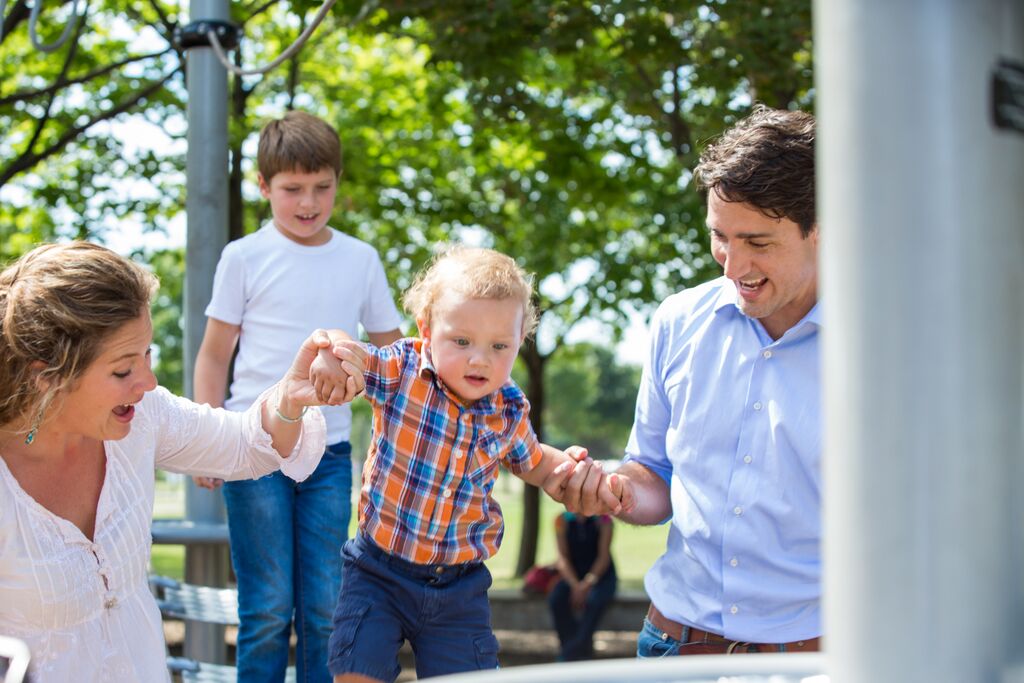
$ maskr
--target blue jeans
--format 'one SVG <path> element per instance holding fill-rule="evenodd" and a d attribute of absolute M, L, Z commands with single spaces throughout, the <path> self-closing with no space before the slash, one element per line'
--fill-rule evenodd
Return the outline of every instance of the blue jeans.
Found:
<path fill-rule="evenodd" d="M 394 681 L 399 674 L 398 653 L 403 642 L 408 639 L 413 649 L 418 679 L 457 673 L 498 668 L 498 644 L 490 626 L 490 608 L 487 593 L 492 577 L 483 562 L 456 565 L 419 565 L 389 554 L 360 533 L 343 548 L 344 582 L 334 617 L 334 632 L 331 637 L 329 666 L 333 674 L 356 673 L 387 682 Z"/>
<path fill-rule="evenodd" d="M 238 633 L 237 656 L 239 682 L 283 681 L 289 658 L 289 641 L 293 620 L 297 637 L 296 670 L 298 683 L 330 683 L 332 679 L 327 669 L 327 646 L 331 631 L 332 610 L 341 586 L 341 548 L 346 540 L 351 513 L 351 445 L 346 441 L 328 446 L 320 464 L 308 479 L 298 484 L 278 471 L 257 480 L 228 482 L 223 486 L 227 508 L 232 562 L 238 583 L 240 627 Z"/>
<path fill-rule="evenodd" d="M 561 646 L 559 661 L 579 661 L 593 658 L 593 635 L 601 618 L 614 597 L 617 585 L 617 580 L 614 568 L 610 567 L 588 593 L 583 611 L 579 614 L 573 611 L 571 603 L 571 588 L 565 580 L 560 580 L 554 587 L 548 597 L 549 606 Z"/>
<path fill-rule="evenodd" d="M 637 646 L 637 658 L 659 658 L 677 655 L 683 643 L 664 633 L 645 618 L 642 629 L 638 637 Z"/>

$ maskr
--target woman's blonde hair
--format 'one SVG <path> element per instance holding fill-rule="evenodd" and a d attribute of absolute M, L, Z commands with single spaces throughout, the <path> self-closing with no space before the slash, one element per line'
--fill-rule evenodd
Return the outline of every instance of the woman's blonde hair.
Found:
<path fill-rule="evenodd" d="M 408 313 L 429 326 L 433 307 L 445 292 L 454 292 L 471 299 L 517 300 L 523 305 L 523 336 L 530 334 L 537 324 L 537 316 L 533 300 L 533 277 L 518 266 L 512 258 L 491 249 L 470 247 L 459 245 L 449 245 L 442 248 L 434 257 L 428 267 L 419 274 L 413 284 L 403 296 L 403 305 Z"/>
<path fill-rule="evenodd" d="M 9 425 L 20 420 L 38 420 L 57 394 L 73 384 L 96 358 L 108 336 L 149 309 L 150 299 L 158 286 L 156 277 L 139 265 L 99 245 L 78 241 L 68 243 L 42 245 L 28 253 L 0 272 L 0 425 Z"/>

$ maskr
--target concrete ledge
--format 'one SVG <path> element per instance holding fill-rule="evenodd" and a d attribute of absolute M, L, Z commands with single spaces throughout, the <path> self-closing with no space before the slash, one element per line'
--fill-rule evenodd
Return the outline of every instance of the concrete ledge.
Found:
<path fill-rule="evenodd" d="M 545 595 L 523 593 L 518 590 L 503 589 L 489 591 L 492 614 L 492 627 L 497 630 L 508 630 L 533 631 L 541 629 L 554 629 Z M 599 628 L 603 630 L 637 632 L 641 629 L 649 604 L 649 599 L 642 590 L 623 590 L 618 593 L 601 620 Z"/>

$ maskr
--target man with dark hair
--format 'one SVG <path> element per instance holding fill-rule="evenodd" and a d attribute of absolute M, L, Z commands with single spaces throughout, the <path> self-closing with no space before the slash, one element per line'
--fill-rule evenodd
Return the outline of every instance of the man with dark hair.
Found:
<path fill-rule="evenodd" d="M 821 442 L 819 346 L 820 311 L 817 302 L 818 234 L 814 194 L 814 119 L 810 114 L 758 107 L 704 151 L 694 176 L 706 201 L 713 256 L 722 265 L 725 276 L 674 295 L 662 303 L 652 321 L 650 353 L 645 364 L 625 463 L 617 472 L 637 504 L 616 514 L 631 524 L 671 522 L 666 551 L 647 574 L 645 584 L 652 603 L 637 645 L 640 657 L 708 653 L 814 651 L 820 647 L 820 464 Z M 599 471 L 570 479 L 566 495 L 567 507 L 589 514 L 607 511 L 596 498 Z"/>

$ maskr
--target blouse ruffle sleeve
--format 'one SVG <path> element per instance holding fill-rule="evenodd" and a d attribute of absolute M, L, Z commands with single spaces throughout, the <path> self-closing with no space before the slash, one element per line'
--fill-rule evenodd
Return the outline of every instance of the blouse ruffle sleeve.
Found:
<path fill-rule="evenodd" d="M 228 480 L 255 479 L 279 470 L 297 482 L 308 477 L 318 465 L 326 447 L 326 424 L 318 408 L 309 409 L 303 418 L 301 434 L 295 447 L 287 458 L 282 458 L 272 446 L 272 436 L 262 428 L 261 406 L 276 390 L 276 385 L 265 390 L 247 411 L 240 413 L 198 404 L 174 395 L 160 387 L 149 393 L 139 405 L 139 409 L 148 412 L 140 423 L 150 425 L 157 433 L 153 435 L 156 449 L 154 462 L 158 468 L 190 475 L 213 477 Z"/>

